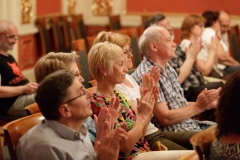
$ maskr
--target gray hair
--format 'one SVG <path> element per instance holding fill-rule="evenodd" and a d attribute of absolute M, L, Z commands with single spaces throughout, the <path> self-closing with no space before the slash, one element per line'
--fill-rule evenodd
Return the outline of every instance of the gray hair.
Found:
<path fill-rule="evenodd" d="M 12 26 L 16 27 L 17 26 L 13 23 L 9 21 L 5 20 L 1 20 L 0 23 L 0 35 L 2 33 L 6 33 L 8 29 L 8 26 Z"/>
<path fill-rule="evenodd" d="M 159 42 L 161 37 L 161 33 L 159 31 L 164 29 L 163 27 L 156 25 L 152 25 L 146 29 L 140 37 L 139 42 L 139 47 L 141 51 L 144 54 L 142 55 L 147 55 L 147 52 L 148 54 L 150 48 L 149 44 L 152 42 Z"/>

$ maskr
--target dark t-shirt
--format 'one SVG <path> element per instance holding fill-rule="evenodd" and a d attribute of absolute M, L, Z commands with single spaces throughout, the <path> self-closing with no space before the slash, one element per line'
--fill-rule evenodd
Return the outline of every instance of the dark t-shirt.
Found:
<path fill-rule="evenodd" d="M 23 76 L 19 67 L 17 63 L 13 57 L 11 55 L 7 56 L 0 54 L 0 68 L 1 82 L 1 86 L 19 86 L 27 84 L 29 81 Z M 0 114 L 6 114 L 7 111 L 13 104 L 18 97 L 20 95 L 8 98 L 0 98 Z"/>

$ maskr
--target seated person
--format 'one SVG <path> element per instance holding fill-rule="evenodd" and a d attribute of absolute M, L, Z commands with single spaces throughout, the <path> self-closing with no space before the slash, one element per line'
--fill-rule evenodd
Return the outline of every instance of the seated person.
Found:
<path fill-rule="evenodd" d="M 218 20 L 219 14 L 218 12 L 206 11 L 201 15 L 206 19 L 205 26 L 205 28 L 202 34 L 202 39 L 204 46 L 202 50 L 200 52 L 198 56 L 198 60 L 197 65 L 198 68 L 201 72 L 201 68 L 204 68 L 204 62 L 206 62 L 209 56 L 208 46 L 210 43 L 212 38 L 216 36 L 220 39 L 220 43 L 217 47 L 217 60 L 215 63 L 213 73 L 210 73 L 210 76 L 213 76 L 219 78 L 228 79 L 229 75 L 230 74 L 236 71 L 240 70 L 240 66 L 238 62 L 231 57 L 229 55 L 227 46 L 224 43 L 221 39 L 220 32 L 220 25 Z"/>
<path fill-rule="evenodd" d="M 151 150 L 155 150 L 160 148 L 162 150 L 167 149 L 163 146 L 166 146 L 168 150 L 181 150 L 192 149 L 192 146 L 189 140 L 197 131 L 181 132 L 162 132 L 157 128 L 150 122 L 148 126 L 146 131 L 145 138 L 148 142 Z M 150 76 L 147 74 L 142 77 L 143 85 L 140 87 L 132 77 L 128 74 L 127 74 L 124 82 L 120 84 L 116 84 L 115 89 L 116 90 L 123 94 L 123 96 L 127 99 L 135 113 L 137 113 L 137 99 L 141 99 L 140 89 L 147 88 L 150 89 L 155 85 L 151 82 L 154 81 L 148 77 L 152 76 L 155 82 L 158 82 L 159 78 L 159 71 L 158 67 L 153 67 L 150 72 Z M 103 31 L 99 33 L 94 41 L 93 45 L 100 42 L 108 41 L 117 45 L 123 49 L 124 55 L 126 59 L 126 66 L 129 71 L 133 66 L 131 48 L 129 47 L 131 42 L 130 38 L 126 35 L 124 35 L 117 33 Z M 156 149 L 156 145 L 159 146 Z"/>
<path fill-rule="evenodd" d="M 216 137 L 217 137 L 215 141 L 213 142 L 211 147 L 209 160 L 226 160 L 224 159 L 233 160 L 239 160 L 240 154 L 239 150 L 240 144 L 240 132 L 239 128 L 240 118 L 239 114 L 240 112 L 240 101 L 239 97 L 240 93 L 239 86 L 240 88 L 240 71 L 237 71 L 237 72 L 233 74 L 223 87 L 221 93 L 220 91 L 220 96 L 218 106 L 218 108 L 216 112 L 217 128 Z"/>
<path fill-rule="evenodd" d="M 147 92 L 142 98 L 138 108 L 135 113 L 131 106 L 125 98 L 121 93 L 115 90 L 115 85 L 124 82 L 127 69 L 125 65 L 124 66 L 125 59 L 123 51 L 120 47 L 107 41 L 97 43 L 91 48 L 88 54 L 88 60 L 89 68 L 90 72 L 94 78 L 97 82 L 97 86 L 95 90 L 92 91 L 93 95 L 91 99 L 91 106 L 94 114 L 98 115 L 101 108 L 106 106 L 110 109 L 112 100 L 119 103 L 113 108 L 118 108 L 120 115 L 118 116 L 111 114 L 111 116 L 116 116 L 117 118 L 113 127 L 118 127 L 119 122 L 127 122 L 127 132 L 128 140 L 125 144 L 120 150 L 119 156 L 119 160 L 128 159 L 128 160 L 135 159 L 133 160 L 144 159 L 157 159 L 155 158 L 164 159 L 178 159 L 180 155 L 182 155 L 193 151 L 163 151 L 149 152 L 151 151 L 147 142 L 144 137 L 150 120 L 152 116 L 152 112 L 155 101 L 159 92 L 155 85 L 152 90 Z"/>
<path fill-rule="evenodd" d="M 160 130 L 165 131 L 177 132 L 178 131 L 187 131 L 200 130 L 200 126 L 195 120 L 191 118 L 197 114 L 202 113 L 206 109 L 211 107 L 212 102 L 218 99 L 220 89 L 214 89 L 210 90 L 204 89 L 198 96 L 196 102 L 187 102 L 183 94 L 183 90 L 180 85 L 177 75 L 173 68 L 167 63 L 169 60 L 175 56 L 175 48 L 176 44 L 172 40 L 171 36 L 168 31 L 164 28 L 156 25 L 152 25 L 146 29 L 139 39 L 139 47 L 144 55 L 143 60 L 132 75 L 132 76 L 140 86 L 142 82 L 141 78 L 142 74 L 149 73 L 150 69 L 154 66 L 158 66 L 160 70 L 161 77 L 158 82 L 158 86 L 160 91 L 157 102 L 155 105 L 153 110 L 154 116 L 152 121 Z"/>
<path fill-rule="evenodd" d="M 106 131 L 98 133 L 102 136 L 99 147 L 93 148 L 91 141 L 88 135 L 87 127 L 83 123 L 86 118 L 92 114 L 92 111 L 90 105 L 90 99 L 91 95 L 84 87 L 77 77 L 69 70 L 60 70 L 47 76 L 40 84 L 37 91 L 35 99 L 45 119 L 37 125 L 35 126 L 20 138 L 17 150 L 17 156 L 19 160 L 30 160 L 47 159 L 55 160 L 59 159 L 64 160 L 87 159 L 91 160 L 96 159 L 111 159 L 116 160 L 118 156 L 118 152 L 121 146 L 120 144 L 126 140 L 126 131 L 120 127 L 110 132 L 110 123 L 108 118 L 108 110 L 106 109 L 105 115 L 99 115 L 99 118 L 105 118 L 103 123 L 105 124 L 103 130 Z M 119 126 L 126 127 L 126 123 Z"/>
<path fill-rule="evenodd" d="M 196 101 L 197 97 L 205 88 L 210 89 L 216 89 L 222 86 L 222 83 L 214 83 L 204 84 L 204 80 L 202 75 L 197 69 L 195 65 L 196 59 L 197 56 L 202 46 L 201 44 L 201 40 L 199 39 L 197 40 L 196 40 L 190 45 L 189 49 L 184 52 L 179 45 L 176 44 L 175 49 L 175 56 L 168 62 L 171 67 L 173 67 L 173 68 L 178 75 L 178 78 L 182 88 L 183 88 L 185 98 L 189 101 Z M 157 13 L 144 22 L 144 27 L 147 28 L 153 24 L 164 27 L 166 29 L 167 29 L 172 38 L 174 37 L 174 33 L 170 24 L 163 14 L 159 13 Z"/>
<path fill-rule="evenodd" d="M 34 94 L 37 88 L 37 84 L 34 82 L 30 82 L 26 77 L 22 75 L 21 71 L 17 63 L 12 55 L 8 54 L 8 51 L 12 50 L 14 45 L 17 43 L 18 37 L 18 31 L 16 26 L 12 22 L 5 20 L 1 20 L 0 23 L 0 115 L 6 115 L 20 117 L 28 115 L 24 108 L 29 105 L 35 102 L 34 98 Z"/>

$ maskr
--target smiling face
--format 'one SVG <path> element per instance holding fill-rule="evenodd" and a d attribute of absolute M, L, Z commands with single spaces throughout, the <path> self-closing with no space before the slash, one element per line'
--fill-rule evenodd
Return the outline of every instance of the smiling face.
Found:
<path fill-rule="evenodd" d="M 128 46 L 130 45 L 126 45 L 121 49 L 123 49 L 124 55 L 126 59 L 126 65 L 127 69 L 131 69 L 133 67 L 132 58 L 133 56 L 131 52 L 132 52 L 132 49 Z"/>
<path fill-rule="evenodd" d="M 18 31 L 16 27 L 12 25 L 9 25 L 7 29 L 7 32 L 4 34 L 2 34 L 1 39 L 1 47 L 0 45 L 1 49 L 2 49 L 7 52 L 7 51 L 12 50 L 15 43 L 17 42 L 18 38 Z"/>
<path fill-rule="evenodd" d="M 113 60 L 113 66 L 112 64 L 113 69 L 113 73 L 111 74 L 108 73 L 106 77 L 106 79 L 110 81 L 111 83 L 115 84 L 119 84 L 124 82 L 125 80 L 126 74 L 128 69 L 127 68 L 125 65 L 126 59 L 124 56 L 125 55 L 120 55 L 117 59 Z"/>
<path fill-rule="evenodd" d="M 87 90 L 85 89 L 83 85 L 79 80 L 79 78 L 75 77 L 72 84 L 68 89 L 69 96 L 65 103 L 66 103 L 71 114 L 71 118 L 81 120 L 83 120 L 89 116 L 91 116 L 93 113 L 91 109 L 91 105 L 90 101 L 91 93 Z"/>

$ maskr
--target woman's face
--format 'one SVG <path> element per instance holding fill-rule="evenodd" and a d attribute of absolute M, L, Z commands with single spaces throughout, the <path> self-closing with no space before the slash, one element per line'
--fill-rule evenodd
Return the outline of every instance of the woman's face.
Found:
<path fill-rule="evenodd" d="M 204 23 L 201 23 L 194 25 L 191 29 L 190 31 L 193 36 L 196 37 L 200 37 L 201 36 L 203 32 L 205 27 L 204 28 Z"/>
<path fill-rule="evenodd" d="M 126 74 L 128 70 L 126 66 L 125 65 L 125 61 L 126 61 L 124 56 L 120 55 L 122 56 L 119 56 L 115 61 L 114 59 L 113 66 L 113 73 L 111 74 L 108 73 L 106 77 L 106 78 L 114 84 L 119 84 L 124 82 L 125 80 Z"/>
<path fill-rule="evenodd" d="M 124 55 L 126 59 L 126 65 L 127 69 L 131 69 L 133 67 L 132 58 L 133 56 L 131 52 L 132 52 L 131 46 L 130 48 L 129 45 L 125 45 L 122 49 L 123 49 Z"/>

